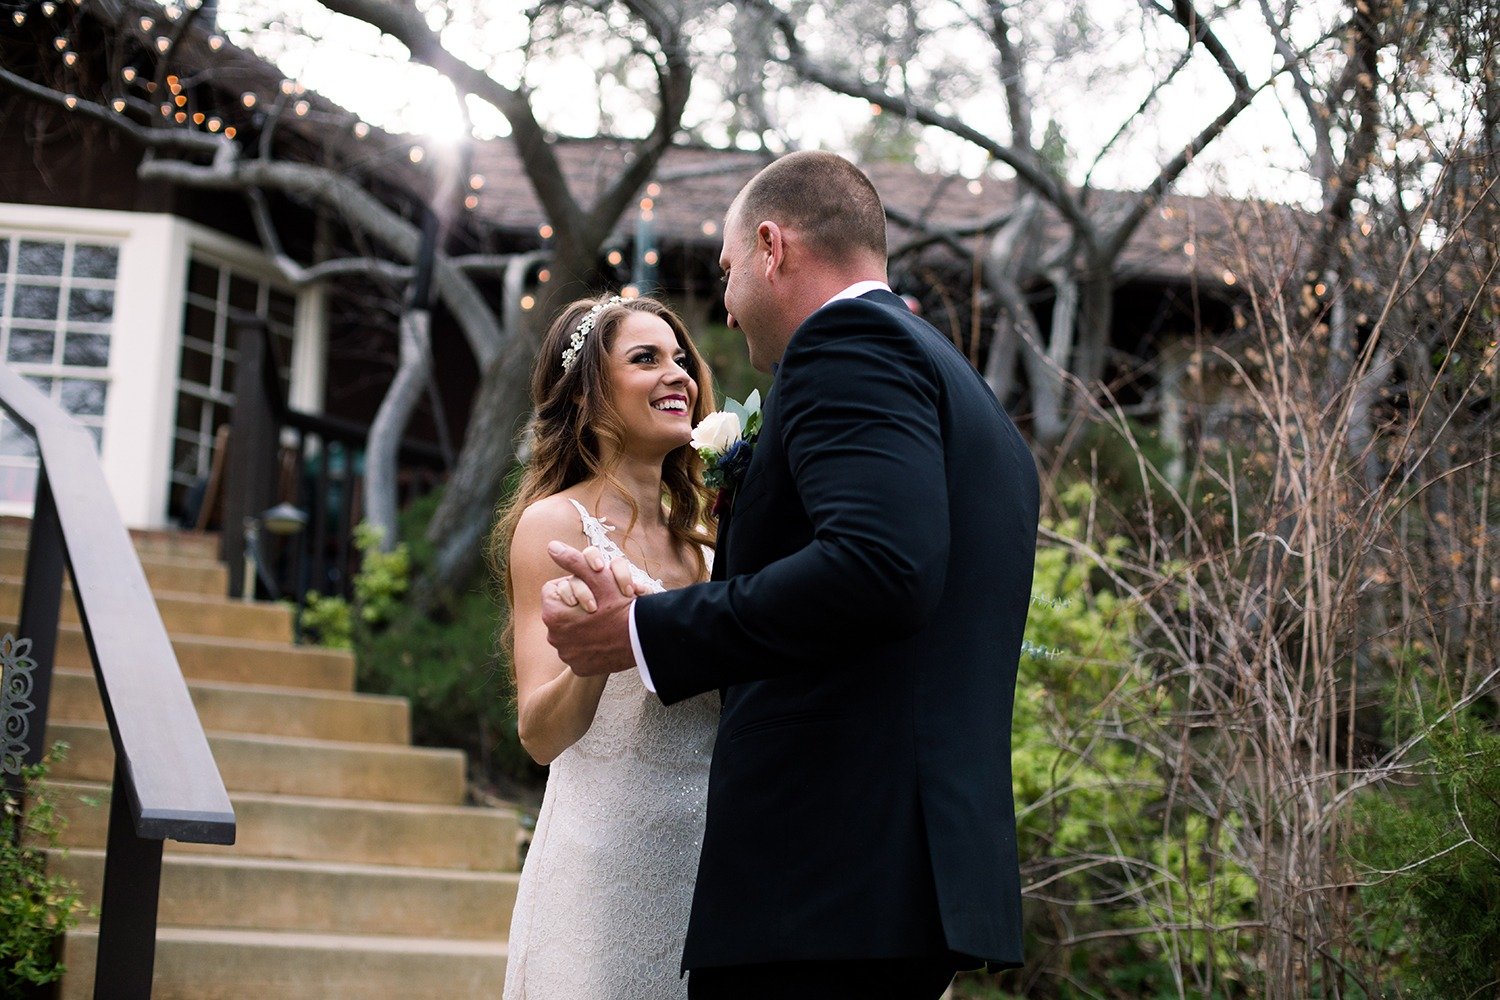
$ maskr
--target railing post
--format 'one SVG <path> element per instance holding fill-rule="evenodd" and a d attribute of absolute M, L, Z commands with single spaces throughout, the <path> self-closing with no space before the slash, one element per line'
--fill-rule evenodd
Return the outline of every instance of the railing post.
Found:
<path fill-rule="evenodd" d="M 129 783 L 117 755 L 112 786 L 94 989 L 95 1000 L 147 1000 L 151 997 L 163 841 L 137 837 L 129 801 Z"/>
<path fill-rule="evenodd" d="M 248 588 L 253 592 L 255 580 L 244 580 L 245 541 L 242 527 L 247 517 L 258 517 L 272 502 L 276 471 L 277 428 L 273 403 L 268 396 L 265 366 L 274 364 L 265 351 L 266 339 L 259 320 L 246 321 L 237 326 L 236 343 L 238 354 L 234 383 L 235 400 L 232 410 L 220 547 L 221 559 L 227 563 L 230 595 L 243 596 Z"/>
<path fill-rule="evenodd" d="M 39 468 L 27 556 L 26 569 L 16 637 L 31 639 L 30 657 L 35 664 L 31 697 L 30 738 L 22 762 L 28 765 L 39 763 L 47 750 L 46 733 L 65 567 L 64 544 L 56 507 L 45 468 Z"/>

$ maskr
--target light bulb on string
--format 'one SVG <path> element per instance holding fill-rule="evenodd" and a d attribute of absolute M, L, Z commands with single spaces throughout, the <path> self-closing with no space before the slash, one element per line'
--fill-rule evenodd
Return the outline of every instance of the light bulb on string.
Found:
<path fill-rule="evenodd" d="M 484 179 L 482 175 L 476 173 L 471 175 L 469 182 L 470 187 L 474 190 L 477 191 L 483 188 L 484 184 Z"/>
<path fill-rule="evenodd" d="M 211 35 L 208 41 L 209 46 L 211 50 L 216 52 L 221 49 L 225 41 L 223 37 L 218 35 Z"/>
<path fill-rule="evenodd" d="M 70 94 L 65 97 L 64 104 L 71 110 L 76 108 L 79 99 L 74 95 Z"/>
<path fill-rule="evenodd" d="M 661 185 L 655 182 L 651 182 L 646 189 L 646 194 L 651 198 L 655 198 L 659 196 L 661 192 Z"/>
<path fill-rule="evenodd" d="M 370 128 L 364 121 L 359 121 L 353 127 L 353 133 L 356 138 L 363 139 L 369 135 Z"/>
<path fill-rule="evenodd" d="M 126 108 L 126 101 L 122 98 L 117 98 L 112 101 L 112 108 L 118 113 L 123 113 Z"/>
<path fill-rule="evenodd" d="M 206 120 L 205 114 L 201 112 L 197 112 L 193 114 L 192 119 L 194 124 L 202 126 Z"/>
<path fill-rule="evenodd" d="M 542 224 L 538 229 L 538 233 L 543 240 L 551 239 L 554 234 L 553 227 L 548 224 Z"/>
<path fill-rule="evenodd" d="M 294 107 L 294 112 L 298 117 L 307 115 L 310 109 L 310 104 L 305 100 L 299 100 Z"/>
<path fill-rule="evenodd" d="M 231 139 L 235 138 L 238 130 L 233 126 L 229 126 L 224 129 L 225 136 Z"/>
<path fill-rule="evenodd" d="M 121 75 L 123 80 L 128 83 L 134 81 L 137 74 L 136 70 L 132 67 L 127 66 L 123 68 Z"/>
<path fill-rule="evenodd" d="M 159 36 L 156 40 L 156 46 L 159 52 L 165 54 L 170 47 L 170 39 L 165 36 Z"/>
<path fill-rule="evenodd" d="M 425 153 L 424 149 L 420 145 L 416 145 L 410 148 L 409 155 L 410 162 L 417 164 L 423 160 Z"/>
<path fill-rule="evenodd" d="M 150 32 L 154 26 L 154 21 L 152 18 L 142 16 L 138 22 L 141 32 Z"/>
<path fill-rule="evenodd" d="M 44 15 L 49 18 L 55 13 L 56 5 L 49 1 L 42 4 L 41 8 Z"/>
<path fill-rule="evenodd" d="M 475 195 L 471 194 L 465 197 L 464 203 L 465 208 L 471 211 L 477 209 L 479 202 L 479 198 Z"/>
<path fill-rule="evenodd" d="M 63 60 L 66 65 L 71 67 L 77 62 L 77 54 L 71 50 L 64 53 Z"/>
<path fill-rule="evenodd" d="M 245 92 L 240 99 L 245 108 L 254 108 L 257 102 L 257 96 L 251 92 Z"/>
<path fill-rule="evenodd" d="M 26 19 L 26 15 L 24 11 L 15 11 L 12 16 L 14 23 L 18 26 L 24 25 Z"/>
<path fill-rule="evenodd" d="M 178 124 L 182 124 L 186 122 L 187 116 L 185 112 L 180 111 L 175 114 L 174 119 Z"/>
<path fill-rule="evenodd" d="M 293 93 L 294 85 L 290 79 L 283 79 L 280 85 L 280 89 L 283 94 L 289 96 Z"/>
<path fill-rule="evenodd" d="M 54 46 L 56 50 L 60 52 L 66 50 L 68 43 L 67 39 L 63 36 L 59 36 L 54 39 Z"/>
<path fill-rule="evenodd" d="M 220 119 L 216 117 L 208 118 L 207 126 L 210 132 L 218 132 L 222 125 L 222 123 Z"/>

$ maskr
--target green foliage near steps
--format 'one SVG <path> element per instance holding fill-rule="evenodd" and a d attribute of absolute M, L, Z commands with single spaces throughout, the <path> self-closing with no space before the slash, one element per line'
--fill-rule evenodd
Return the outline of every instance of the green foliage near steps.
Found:
<path fill-rule="evenodd" d="M 76 924 L 83 909 L 78 887 L 69 880 L 46 872 L 47 851 L 56 847 L 64 823 L 44 784 L 48 763 L 22 768 L 25 811 L 9 790 L 0 791 L 0 998 L 39 995 L 38 987 L 60 980 L 66 969 L 59 960 L 61 937 Z M 49 761 L 60 760 L 66 748 L 58 743 L 49 756 Z"/>
<path fill-rule="evenodd" d="M 1500 734 L 1473 717 L 1443 722 L 1426 738 L 1427 759 L 1410 788 L 1372 788 L 1364 792 L 1357 813 L 1355 833 L 1347 842 L 1360 879 L 1366 942 L 1401 979 L 1403 995 L 1418 1000 L 1493 996 L 1500 985 Z"/>

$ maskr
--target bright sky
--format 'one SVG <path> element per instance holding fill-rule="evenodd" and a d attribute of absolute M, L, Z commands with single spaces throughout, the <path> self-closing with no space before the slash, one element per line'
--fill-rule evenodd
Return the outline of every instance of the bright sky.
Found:
<path fill-rule="evenodd" d="M 418 133 L 427 142 L 457 142 L 471 126 L 451 85 L 435 71 L 408 63 L 404 48 L 368 26 L 329 14 L 313 0 L 220 0 L 219 26 L 235 43 L 250 45 L 303 84 L 389 131 Z M 1075 181 L 1149 90 L 1152 72 L 1165 73 L 1163 53 L 1181 50 L 1181 30 L 1134 7 L 1096 0 L 1085 4 L 1093 21 L 1080 23 L 1077 4 L 1048 4 L 1038 9 L 1065 20 L 1051 26 L 1065 37 L 1079 23 L 1114 43 L 1073 54 L 1058 51 L 1033 83 L 1039 126 L 1051 117 L 1060 125 L 1074 155 Z M 1316 197 L 1288 119 L 1304 120 L 1286 80 L 1268 89 L 1183 177 L 1178 190 L 1294 200 Z M 641 103 L 655 100 L 650 76 L 626 86 L 599 70 L 621 38 L 599 23 L 596 34 L 528 70 L 539 119 L 562 133 L 587 135 L 604 128 L 626 134 L 649 127 L 650 116 Z M 1202 54 L 1175 79 L 1143 124 L 1122 137 L 1093 174 L 1096 186 L 1139 187 L 1229 101 L 1229 85 Z M 847 151 L 871 120 L 869 105 L 807 88 L 785 88 L 770 95 L 769 103 L 796 143 Z M 514 84 L 524 66 L 516 48 L 527 32 L 522 3 L 492 0 L 473 9 L 484 11 L 446 37 L 455 54 L 479 66 L 489 62 L 497 79 Z M 922 12 L 942 33 L 948 66 L 985 78 L 992 77 L 992 49 L 955 17 L 962 0 L 935 0 Z M 1268 79 L 1275 61 L 1256 5 L 1240 5 L 1217 28 L 1254 86 Z M 985 171 L 986 154 L 944 133 L 928 130 L 916 149 L 922 166 L 974 176 Z M 1005 135 L 1004 103 L 993 85 L 955 100 L 949 111 L 989 135 Z M 700 74 L 685 120 L 712 141 L 728 141 L 719 122 L 722 99 Z M 693 33 L 698 56 L 712 59 L 734 50 L 727 24 L 710 20 Z M 503 117 L 483 102 L 468 101 L 474 134 L 484 137 L 509 133 Z M 1302 15 L 1301 35 L 1316 36 L 1319 11 Z M 913 85 L 922 86 L 922 66 L 913 66 Z M 1307 7 L 1327 9 L 1327 0 L 1312 0 Z"/>

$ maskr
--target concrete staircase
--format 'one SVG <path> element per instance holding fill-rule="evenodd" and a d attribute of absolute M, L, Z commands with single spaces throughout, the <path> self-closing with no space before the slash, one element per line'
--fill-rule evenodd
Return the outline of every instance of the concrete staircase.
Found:
<path fill-rule="evenodd" d="M 239 842 L 231 848 L 167 843 L 160 902 L 154 998 L 229 998 L 497 998 L 502 990 L 508 928 L 517 880 L 516 817 L 509 811 L 465 806 L 465 759 L 459 752 L 412 747 L 405 700 L 354 693 L 354 663 L 350 654 L 292 645 L 292 615 L 286 607 L 229 601 L 213 538 L 162 532 L 136 535 L 138 550 L 236 812 Z M 69 826 L 51 864 L 80 884 L 90 905 L 100 901 L 113 752 L 71 595 L 66 595 L 47 740 L 70 743 L 69 755 L 52 773 L 52 784 Z M 0 526 L 0 626 L 13 632 L 24 571 L 25 522 L 4 520 Z M 67 935 L 64 957 L 69 969 L 60 994 L 65 999 L 92 997 L 97 927 L 86 924 Z"/>

